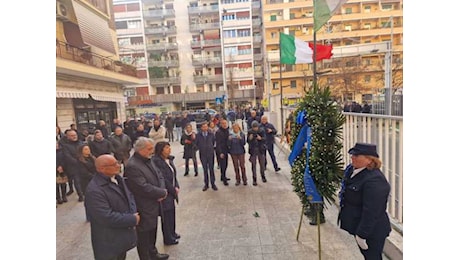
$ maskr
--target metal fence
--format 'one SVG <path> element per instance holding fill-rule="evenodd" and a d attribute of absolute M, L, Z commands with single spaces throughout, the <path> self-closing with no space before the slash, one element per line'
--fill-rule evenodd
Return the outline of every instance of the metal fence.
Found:
<path fill-rule="evenodd" d="M 346 118 L 346 122 L 343 127 L 343 148 L 344 160 L 345 166 L 351 162 L 350 158 L 347 154 L 348 150 L 355 145 L 356 142 L 362 142 L 371 143 L 377 145 L 378 153 L 382 162 L 382 171 L 391 185 L 391 190 L 388 205 L 388 212 L 393 221 L 393 224 L 398 225 L 402 231 L 403 217 L 403 117 L 399 116 L 391 116 L 371 114 L 353 113 L 343 113 Z"/>

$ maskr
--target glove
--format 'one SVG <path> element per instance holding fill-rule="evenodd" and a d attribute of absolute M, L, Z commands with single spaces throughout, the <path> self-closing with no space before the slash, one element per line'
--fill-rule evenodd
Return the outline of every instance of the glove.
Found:
<path fill-rule="evenodd" d="M 368 248 L 368 246 L 365 239 L 362 238 L 357 235 L 355 235 L 355 239 L 359 247 L 363 250 L 367 250 Z"/>

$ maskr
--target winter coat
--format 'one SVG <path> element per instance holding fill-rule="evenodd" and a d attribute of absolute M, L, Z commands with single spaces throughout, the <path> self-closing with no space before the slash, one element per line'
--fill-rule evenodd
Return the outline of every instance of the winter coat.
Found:
<path fill-rule="evenodd" d="M 165 128 L 168 130 L 172 131 L 174 128 L 174 118 L 170 117 L 167 117 L 165 121 Z"/>
<path fill-rule="evenodd" d="M 127 135 L 123 133 L 119 136 L 118 136 L 114 134 L 110 137 L 110 140 L 113 146 L 114 150 L 114 155 L 117 160 L 121 160 L 124 158 L 129 158 L 130 152 L 132 145 L 131 138 Z"/>
<path fill-rule="evenodd" d="M 109 154 L 114 153 L 114 149 L 112 144 L 109 140 L 105 138 L 100 141 L 99 141 L 95 139 L 94 140 L 89 142 L 89 147 L 90 145 L 91 152 L 96 158 L 103 154 Z"/>
<path fill-rule="evenodd" d="M 197 134 L 194 132 L 190 133 L 192 134 L 186 134 L 188 133 L 184 132 L 181 137 L 181 139 L 180 143 L 184 146 L 184 150 L 183 159 L 188 159 L 193 158 L 194 154 L 195 156 L 197 151 L 196 136 Z"/>
<path fill-rule="evenodd" d="M 177 178 L 177 173 L 176 168 L 173 162 L 175 156 L 171 156 L 167 159 L 169 159 L 171 167 L 169 167 L 168 163 L 161 157 L 159 155 L 155 155 L 152 159 L 154 164 L 158 167 L 163 175 L 165 182 L 166 189 L 168 190 L 168 194 L 165 200 L 163 200 L 160 204 L 163 210 L 170 210 L 174 208 L 175 204 L 174 200 L 178 199 L 178 197 L 175 188 L 179 188 L 179 184 Z"/>
<path fill-rule="evenodd" d="M 158 129 L 157 131 L 155 128 L 156 127 L 152 127 L 149 133 L 149 137 L 154 140 L 154 148 L 156 144 L 157 143 L 161 141 L 167 141 L 169 140 L 165 138 L 166 133 L 166 129 L 161 124 Z"/>
<path fill-rule="evenodd" d="M 140 223 L 138 227 L 140 231 L 148 231 L 154 229 L 158 223 L 158 217 L 160 214 L 160 204 L 157 200 L 166 196 L 166 190 L 165 181 L 163 176 L 159 169 L 155 166 L 151 160 L 143 157 L 137 153 L 133 153 L 135 154 L 129 159 L 124 171 L 124 177 L 126 177 L 126 184 L 133 193 L 141 219 Z"/>
<path fill-rule="evenodd" d="M 277 133 L 277 131 L 274 126 L 273 124 L 267 122 L 266 124 L 260 124 L 260 127 L 264 129 L 266 136 L 266 144 L 274 144 L 275 140 L 275 137 Z M 273 131 L 269 133 L 268 133 L 267 129 L 271 129 Z"/>
<path fill-rule="evenodd" d="M 233 133 L 233 132 L 229 135 L 227 143 L 229 148 L 229 153 L 232 155 L 240 155 L 245 153 L 245 149 L 246 139 L 245 134 L 241 131 L 237 134 Z M 237 138 L 237 136 L 240 136 L 240 139 Z"/>
<path fill-rule="evenodd" d="M 71 141 L 66 138 L 62 138 L 60 142 L 60 149 L 62 149 L 63 156 L 64 168 L 66 169 L 66 173 L 72 176 L 74 176 L 74 174 L 78 174 L 79 163 L 78 162 L 77 157 L 77 153 L 78 147 L 83 143 L 79 140 L 75 141 Z"/>
<path fill-rule="evenodd" d="M 219 157 L 221 153 L 222 154 L 227 155 L 229 152 L 228 144 L 229 134 L 229 128 L 225 129 L 221 127 L 216 131 L 215 137 L 216 141 L 216 148 L 215 146 L 216 153 Z"/>
<path fill-rule="evenodd" d="M 259 127 L 260 128 L 256 131 L 255 132 L 252 128 L 248 131 L 247 142 L 249 146 L 249 154 L 253 155 L 264 154 L 266 153 L 266 145 L 265 140 L 266 138 L 264 129 Z M 257 140 L 256 136 L 261 136 L 262 140 Z M 252 134 L 253 138 L 251 140 L 250 138 Z"/>
<path fill-rule="evenodd" d="M 364 169 L 352 178 L 345 176 L 342 189 L 343 190 L 341 203 L 341 209 L 339 214 L 340 228 L 347 231 L 353 235 L 357 235 L 363 239 L 387 237 L 391 230 L 389 219 L 386 211 L 387 207 L 387 202 L 390 190 L 390 186 L 387 180 L 383 174 L 379 169 L 368 170 Z"/>
<path fill-rule="evenodd" d="M 132 194 L 126 185 L 122 177 L 118 176 L 115 177 L 118 182 L 118 186 L 114 183 L 112 183 L 109 177 L 99 173 L 97 173 L 92 179 L 88 185 L 85 196 L 85 207 L 91 223 L 91 239 L 95 259 L 111 259 L 135 247 L 137 243 L 137 237 L 135 229 L 136 223 L 136 218 L 134 215 L 137 211 L 135 202 Z"/>

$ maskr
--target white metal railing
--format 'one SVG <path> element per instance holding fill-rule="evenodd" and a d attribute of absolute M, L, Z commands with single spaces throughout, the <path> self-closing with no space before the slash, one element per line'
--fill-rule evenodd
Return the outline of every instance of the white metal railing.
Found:
<path fill-rule="evenodd" d="M 388 212 L 392 220 L 393 224 L 397 225 L 402 231 L 403 217 L 403 117 L 399 116 L 391 116 L 371 114 L 353 113 L 344 113 L 346 121 L 343 127 L 343 145 L 344 165 L 348 165 L 351 161 L 347 151 L 354 146 L 356 142 L 360 142 L 371 143 L 377 145 L 377 150 L 382 162 L 382 171 L 391 185 L 391 190 L 388 203 Z"/>

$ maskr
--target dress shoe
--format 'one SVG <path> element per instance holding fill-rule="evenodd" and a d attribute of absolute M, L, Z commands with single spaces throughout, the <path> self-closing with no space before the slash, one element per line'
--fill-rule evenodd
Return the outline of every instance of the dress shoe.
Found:
<path fill-rule="evenodd" d="M 172 242 L 166 243 L 165 241 L 164 245 L 176 245 L 180 242 L 177 240 L 178 239 L 174 240 Z"/>
<path fill-rule="evenodd" d="M 244 184 L 246 187 L 247 183 L 248 182 L 243 182 L 243 186 Z"/>
<path fill-rule="evenodd" d="M 240 185 L 240 181 L 238 181 L 234 184 L 237 186 L 239 186 Z"/>
<path fill-rule="evenodd" d="M 74 191 L 73 190 L 69 190 L 66 194 L 67 196 L 71 196 L 69 195 L 73 194 Z"/>
<path fill-rule="evenodd" d="M 228 181 L 232 180 L 230 178 L 226 178 L 227 182 Z"/>
<path fill-rule="evenodd" d="M 68 202 L 67 198 L 65 197 L 64 196 L 62 200 L 65 204 L 65 202 Z"/>
<path fill-rule="evenodd" d="M 157 253 L 153 258 L 153 260 L 165 260 L 169 258 L 169 256 L 170 255 L 166 254 Z"/>
<path fill-rule="evenodd" d="M 180 239 L 181 238 L 180 234 L 175 233 L 177 234 L 174 235 L 176 239 Z"/>
<path fill-rule="evenodd" d="M 198 176 L 198 172 L 196 172 L 194 176 L 197 177 Z"/>
<path fill-rule="evenodd" d="M 253 186 L 257 186 L 258 185 L 257 182 L 253 182 Z"/>
<path fill-rule="evenodd" d="M 227 181 L 224 180 L 223 184 L 226 186 L 228 186 L 229 185 Z"/>
<path fill-rule="evenodd" d="M 279 167 L 275 169 L 275 172 L 279 172 L 281 169 Z"/>
<path fill-rule="evenodd" d="M 266 178 L 264 177 L 262 177 L 262 180 L 264 183 L 267 182 Z"/>
<path fill-rule="evenodd" d="M 212 189 L 215 191 L 219 190 L 218 189 L 216 185 L 212 185 Z"/>
<path fill-rule="evenodd" d="M 184 175 L 184 176 L 188 176 L 189 174 L 187 171 Z"/>
<path fill-rule="evenodd" d="M 57 203 L 60 204 L 64 203 L 63 202 L 63 200 L 61 199 L 57 199 Z"/>
<path fill-rule="evenodd" d="M 84 200 L 83 196 L 81 196 L 78 198 L 78 202 L 83 202 Z"/>
<path fill-rule="evenodd" d="M 206 185 L 205 185 L 202 190 L 202 191 L 206 191 L 209 187 Z"/>

